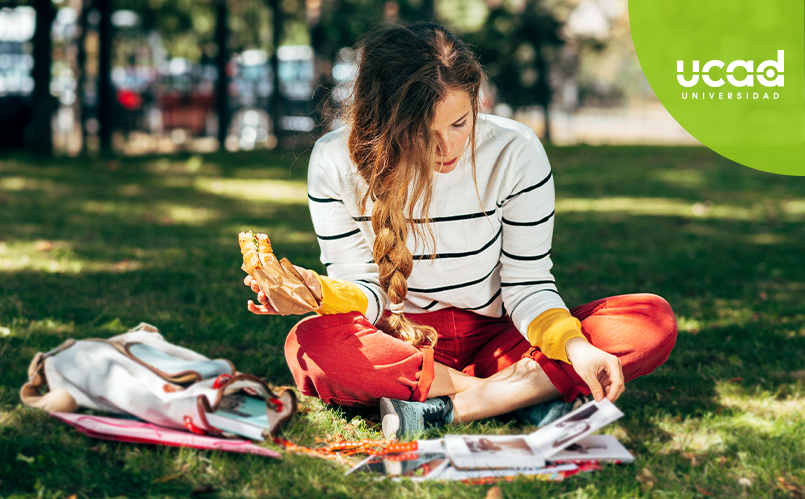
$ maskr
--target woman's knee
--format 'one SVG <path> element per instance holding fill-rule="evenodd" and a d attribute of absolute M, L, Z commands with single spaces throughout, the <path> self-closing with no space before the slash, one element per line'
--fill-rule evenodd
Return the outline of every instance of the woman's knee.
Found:
<path fill-rule="evenodd" d="M 378 330 L 361 314 L 339 314 L 306 318 L 295 325 L 289 333 L 285 345 L 285 356 L 298 388 L 304 395 L 320 397 L 323 401 L 349 405 L 376 403 L 379 397 L 408 398 L 415 393 L 421 382 L 423 367 L 423 354 L 416 348 Z"/>
<path fill-rule="evenodd" d="M 663 298 L 654 294 L 643 294 L 640 299 L 643 314 L 648 323 L 644 346 L 660 364 L 664 363 L 668 358 L 675 344 L 677 337 L 677 322 L 673 311 L 669 303 Z"/>

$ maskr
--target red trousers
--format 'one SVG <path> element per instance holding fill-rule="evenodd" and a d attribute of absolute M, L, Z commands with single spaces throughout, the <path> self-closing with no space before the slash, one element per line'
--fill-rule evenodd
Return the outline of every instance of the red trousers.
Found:
<path fill-rule="evenodd" d="M 590 394 L 589 389 L 570 364 L 547 358 L 537 347 L 532 347 L 508 318 L 488 318 L 463 309 L 449 308 L 429 313 L 406 315 L 413 321 L 434 327 L 438 333 L 438 341 L 434 349 L 426 348 L 419 349 L 379 331 L 360 312 L 307 317 L 294 326 L 286 339 L 285 352 L 287 363 L 302 394 L 321 398 L 324 402 L 346 405 L 376 405 L 380 397 L 422 401 L 426 399 L 434 377 L 434 361 L 481 378 L 487 377 L 528 356 L 536 360 L 567 402 L 582 394 Z M 571 314 L 580 320 L 583 334 L 596 347 L 619 357 L 626 381 L 650 373 L 667 360 L 677 337 L 677 322 L 666 300 L 652 294 L 633 294 L 605 298 L 570 309 Z"/>

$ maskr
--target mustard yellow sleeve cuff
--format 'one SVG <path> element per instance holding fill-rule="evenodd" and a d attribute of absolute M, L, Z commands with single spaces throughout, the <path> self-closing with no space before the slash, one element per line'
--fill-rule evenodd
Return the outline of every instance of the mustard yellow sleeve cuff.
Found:
<path fill-rule="evenodd" d="M 576 337 L 584 338 L 581 329 L 580 321 L 571 315 L 567 309 L 555 308 L 546 311 L 539 315 L 529 324 L 527 334 L 530 344 L 539 348 L 547 357 L 570 364 L 565 349 L 566 341 Z"/>
<path fill-rule="evenodd" d="M 368 298 L 358 285 L 348 281 L 335 279 L 324 276 L 317 275 L 322 291 L 322 304 L 318 311 L 321 315 L 326 315 L 351 312 L 356 311 L 365 314 L 368 306 Z"/>

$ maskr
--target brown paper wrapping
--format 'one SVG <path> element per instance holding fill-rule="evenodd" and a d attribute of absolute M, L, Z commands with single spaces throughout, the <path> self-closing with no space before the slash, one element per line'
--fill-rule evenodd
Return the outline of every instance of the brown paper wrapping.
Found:
<path fill-rule="evenodd" d="M 321 294 L 316 283 L 308 280 L 285 258 L 279 261 L 271 251 L 271 247 L 265 234 L 256 234 L 261 241 L 258 246 L 251 232 L 239 233 L 239 240 L 244 263 L 241 268 L 257 281 L 261 291 L 265 294 L 271 306 L 281 315 L 300 315 L 316 311 L 320 308 L 322 301 Z M 311 274 L 307 279 L 316 279 Z"/>

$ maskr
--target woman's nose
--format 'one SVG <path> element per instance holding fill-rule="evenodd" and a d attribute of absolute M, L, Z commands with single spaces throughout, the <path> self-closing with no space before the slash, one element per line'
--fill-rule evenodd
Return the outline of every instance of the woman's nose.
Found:
<path fill-rule="evenodd" d="M 440 135 L 436 135 L 437 147 L 437 153 L 443 157 L 449 156 L 451 150 L 450 146 L 449 141 Z"/>

